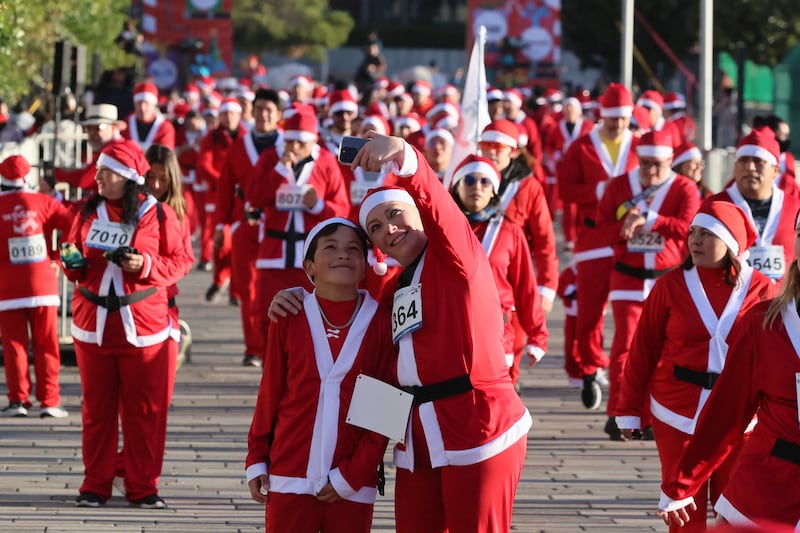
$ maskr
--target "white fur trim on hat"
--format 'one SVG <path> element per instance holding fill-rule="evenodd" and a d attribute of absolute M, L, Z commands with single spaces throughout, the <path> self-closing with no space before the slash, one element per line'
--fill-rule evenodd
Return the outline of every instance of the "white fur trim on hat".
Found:
<path fill-rule="evenodd" d="M 305 258 L 311 243 L 316 236 L 325 228 L 333 224 L 341 224 L 357 230 L 358 228 L 351 220 L 341 217 L 334 217 L 325 220 L 316 225 L 308 234 L 304 241 L 303 250 L 303 258 Z"/>
<path fill-rule="evenodd" d="M 283 133 L 283 139 L 291 141 L 297 141 L 305 143 L 310 142 L 315 142 L 318 138 L 318 134 L 307 131 L 301 130 L 288 130 Z"/>
<path fill-rule="evenodd" d="M 429 131 L 425 136 L 425 143 L 426 145 L 435 138 L 440 138 L 442 139 L 452 146 L 455 142 L 454 138 L 450 131 L 446 129 L 442 128 L 436 128 Z"/>
<path fill-rule="evenodd" d="M 499 188 L 499 177 L 496 169 L 484 161 L 473 161 L 460 167 L 454 175 L 452 180 L 453 186 L 457 185 L 465 176 L 472 174 L 479 174 L 485 176 L 491 180 L 495 194 Z"/>
<path fill-rule="evenodd" d="M 573 97 L 567 97 L 563 102 L 563 106 L 565 107 L 569 105 L 573 105 L 579 109 L 583 109 L 581 103 L 577 98 Z"/>
<path fill-rule="evenodd" d="M 134 102 L 144 101 L 148 101 L 154 104 L 158 104 L 158 96 L 150 92 L 146 91 L 143 91 L 138 93 L 134 94 L 133 99 Z"/>
<path fill-rule="evenodd" d="M 504 100 L 504 96 L 503 92 L 499 89 L 492 89 L 487 92 L 487 101 L 491 102 L 492 101 Z"/>
<path fill-rule="evenodd" d="M 522 100 L 518 94 L 507 90 L 504 94 L 504 99 L 512 103 L 517 107 L 522 107 Z"/>
<path fill-rule="evenodd" d="M 715 234 L 721 240 L 722 240 L 735 256 L 739 256 L 739 244 L 727 227 L 717 218 L 705 213 L 697 213 L 689 226 L 697 226 L 702 227 Z"/>
<path fill-rule="evenodd" d="M 673 168 L 685 162 L 695 159 L 702 159 L 702 152 L 697 147 L 693 147 L 695 148 L 690 149 L 673 159 L 672 166 Z"/>
<path fill-rule="evenodd" d="M 633 109 L 633 106 L 621 106 L 617 107 L 605 107 L 601 108 L 600 114 L 602 118 L 612 118 L 627 117 L 631 117 Z"/>
<path fill-rule="evenodd" d="M 640 145 L 636 147 L 637 154 L 641 157 L 649 157 L 661 159 L 665 159 L 671 157 L 673 154 L 673 149 L 667 146 L 651 145 Z"/>
<path fill-rule="evenodd" d="M 417 207 L 413 199 L 407 191 L 400 189 L 385 189 L 366 196 L 361 205 L 359 211 L 359 223 L 362 228 L 368 232 L 366 227 L 367 217 L 372 210 L 377 206 L 382 203 L 393 201 L 405 203 Z"/>
<path fill-rule="evenodd" d="M 419 121 L 412 117 L 404 116 L 397 119 L 394 127 L 398 130 L 403 127 L 408 127 L 414 132 L 421 130 L 421 125 Z"/>
<path fill-rule="evenodd" d="M 331 116 L 335 113 L 341 111 L 348 111 L 354 113 L 358 113 L 358 107 L 357 103 L 349 100 L 341 100 L 330 106 L 329 112 L 329 116 Z"/>
<path fill-rule="evenodd" d="M 0 176 L 0 185 L 18 188 L 26 186 L 26 181 L 24 177 L 19 179 L 13 180 Z"/>
<path fill-rule="evenodd" d="M 125 178 L 142 186 L 145 182 L 145 178 L 139 175 L 137 171 L 125 165 L 116 159 L 106 154 L 101 153 L 96 164 L 97 168 L 105 167 Z"/>
<path fill-rule="evenodd" d="M 764 160 L 773 165 L 778 165 L 778 161 L 773 154 L 764 148 L 757 145 L 743 145 L 736 149 L 736 158 L 745 157 L 756 157 Z"/>
<path fill-rule="evenodd" d="M 386 131 L 385 121 L 380 118 L 376 116 L 367 116 L 362 120 L 360 128 L 362 128 L 367 125 L 370 125 L 374 127 L 376 132 L 382 135 L 387 135 L 390 133 Z"/>
<path fill-rule="evenodd" d="M 479 142 L 493 142 L 503 144 L 514 148 L 518 148 L 518 141 L 512 137 L 506 134 L 496 130 L 486 130 L 480 134 Z"/>
<path fill-rule="evenodd" d="M 219 112 L 231 112 L 242 113 L 242 106 L 237 102 L 226 101 L 221 104 L 219 108 Z"/>
<path fill-rule="evenodd" d="M 662 107 L 659 103 L 652 100 L 648 98 L 640 98 L 637 103 L 641 106 L 645 107 L 661 109 Z"/>

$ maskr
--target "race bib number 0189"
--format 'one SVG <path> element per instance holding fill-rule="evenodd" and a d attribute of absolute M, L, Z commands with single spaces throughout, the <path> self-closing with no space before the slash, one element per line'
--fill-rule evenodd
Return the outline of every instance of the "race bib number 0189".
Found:
<path fill-rule="evenodd" d="M 279 210 L 299 210 L 304 209 L 303 200 L 305 194 L 311 187 L 308 185 L 303 185 L 301 186 L 284 184 L 279 186 L 276 193 L 276 208 Z"/>
<path fill-rule="evenodd" d="M 765 275 L 773 279 L 781 278 L 785 272 L 784 252 L 782 246 L 778 245 L 770 245 L 768 246 L 754 246 L 748 249 L 749 255 L 747 259 L 748 265 Z"/>
<path fill-rule="evenodd" d="M 627 247 L 629 252 L 661 252 L 664 248 L 664 238 L 661 234 L 654 232 L 642 232 L 627 241 Z"/>
<path fill-rule="evenodd" d="M 29 236 L 12 238 L 8 239 L 9 255 L 10 264 L 25 264 L 41 262 L 45 260 L 47 256 L 47 247 L 43 234 L 37 234 Z"/>
<path fill-rule="evenodd" d="M 421 284 L 400 288 L 395 292 L 392 311 L 392 337 L 395 344 L 403 337 L 422 327 L 422 315 Z"/>
<path fill-rule="evenodd" d="M 92 248 L 104 250 L 113 250 L 121 246 L 125 246 L 131 244 L 134 226 L 113 222 L 102 221 L 95 219 L 90 228 L 86 240 L 86 246 Z"/>

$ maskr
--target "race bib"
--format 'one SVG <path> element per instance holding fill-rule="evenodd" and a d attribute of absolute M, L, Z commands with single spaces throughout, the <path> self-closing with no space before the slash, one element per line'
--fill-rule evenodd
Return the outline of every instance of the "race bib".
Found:
<path fill-rule="evenodd" d="M 11 264 L 22 264 L 35 263 L 43 261 L 47 258 L 47 246 L 43 234 L 29 235 L 31 236 L 8 238 L 9 256 Z"/>
<path fill-rule="evenodd" d="M 375 182 L 361 182 L 353 181 L 350 185 L 350 197 L 352 205 L 360 205 L 362 202 L 364 197 L 369 189 L 375 186 Z"/>
<path fill-rule="evenodd" d="M 770 245 L 766 246 L 754 246 L 748 249 L 749 253 L 747 260 L 748 265 L 769 277 L 775 279 L 780 278 L 784 275 L 785 271 L 784 251 L 782 246 L 778 245 Z"/>
<path fill-rule="evenodd" d="M 392 337 L 395 344 L 403 337 L 408 334 L 421 328 L 422 320 L 421 284 L 411 286 L 402 288 L 397 290 L 394 295 L 392 314 Z"/>
<path fill-rule="evenodd" d="M 629 252 L 659 252 L 663 250 L 665 242 L 664 238 L 661 234 L 654 232 L 642 232 L 627 241 L 627 248 Z"/>
<path fill-rule="evenodd" d="M 299 186 L 295 185 L 284 184 L 279 186 L 276 193 L 276 208 L 283 211 L 290 210 L 300 210 L 305 208 L 303 204 L 303 198 L 305 194 L 311 187 L 308 185 Z"/>
<path fill-rule="evenodd" d="M 92 248 L 104 250 L 113 250 L 121 246 L 130 245 L 135 227 L 131 225 L 127 225 L 115 222 L 105 221 L 95 219 L 90 228 L 86 240 L 86 246 Z"/>

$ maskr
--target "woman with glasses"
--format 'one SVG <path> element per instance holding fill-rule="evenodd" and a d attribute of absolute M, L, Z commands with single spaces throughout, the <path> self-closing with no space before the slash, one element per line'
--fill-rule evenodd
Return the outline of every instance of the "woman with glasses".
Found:
<path fill-rule="evenodd" d="M 527 337 L 524 350 L 533 365 L 546 353 L 548 334 L 530 253 L 523 230 L 516 224 L 505 219 L 498 210 L 499 198 L 497 193 L 500 181 L 499 173 L 491 159 L 470 155 L 461 162 L 454 173 L 451 193 L 457 205 L 462 209 L 488 257 L 500 297 L 504 320 L 504 341 L 506 352 L 506 362 L 510 368 L 514 363 L 515 330 L 511 322 L 512 312 L 516 314 Z"/>

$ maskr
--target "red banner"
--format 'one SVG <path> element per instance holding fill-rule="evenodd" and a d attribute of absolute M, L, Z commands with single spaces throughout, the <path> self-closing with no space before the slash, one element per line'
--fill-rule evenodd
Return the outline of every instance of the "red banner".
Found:
<path fill-rule="evenodd" d="M 173 0 L 143 0 L 142 5 L 142 30 L 146 44 L 145 60 L 147 72 L 162 90 L 181 86 L 192 76 L 213 75 L 219 77 L 230 76 L 233 71 L 232 59 L 233 31 L 231 15 L 234 0 L 187 0 L 180 2 Z"/>
<path fill-rule="evenodd" d="M 469 30 L 468 35 L 468 50 L 481 25 L 487 28 L 485 59 L 488 80 L 491 85 L 502 88 L 538 85 L 544 87 L 558 87 L 560 70 L 561 0 L 470 0 L 468 7 Z"/>

